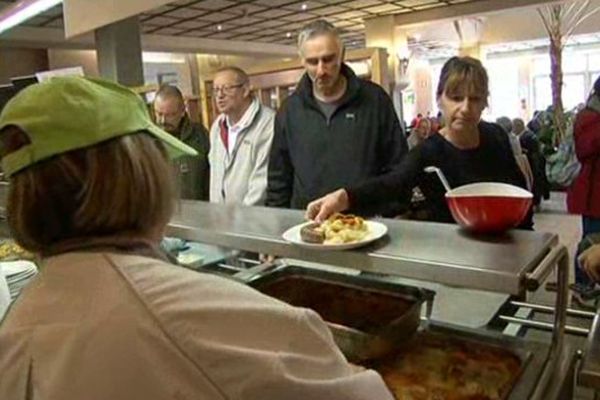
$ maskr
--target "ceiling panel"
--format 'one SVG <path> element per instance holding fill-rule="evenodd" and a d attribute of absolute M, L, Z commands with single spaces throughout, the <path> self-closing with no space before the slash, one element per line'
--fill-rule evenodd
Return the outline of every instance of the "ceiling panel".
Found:
<path fill-rule="evenodd" d="M 173 28 L 177 28 L 181 30 L 188 29 L 186 30 L 192 29 L 196 29 L 204 27 L 212 23 L 210 23 L 210 22 L 198 20 L 188 20 L 190 21 L 186 21 L 180 22 L 172 26 Z"/>
<path fill-rule="evenodd" d="M 349 11 L 341 13 L 335 15 L 333 16 L 340 19 L 359 18 L 370 16 L 369 13 L 363 11 L 357 10 L 353 10 L 355 11 Z"/>
<path fill-rule="evenodd" d="M 51 20 L 50 19 L 50 18 L 43 16 L 37 16 L 27 20 L 24 24 L 25 26 L 38 27 L 44 26 L 44 24 Z"/>
<path fill-rule="evenodd" d="M 291 14 L 284 16 L 280 17 L 281 20 L 288 21 L 304 21 L 313 20 L 319 18 L 316 15 L 308 13 L 294 13 L 296 14 Z"/>
<path fill-rule="evenodd" d="M 373 6 L 363 9 L 366 11 L 375 14 L 386 13 L 398 11 L 403 9 L 404 7 L 392 4 L 381 4 L 383 5 Z"/>
<path fill-rule="evenodd" d="M 175 35 L 179 34 L 182 30 L 181 28 L 175 28 L 168 27 L 164 28 L 160 28 L 151 32 L 152 34 L 163 35 Z"/>
<path fill-rule="evenodd" d="M 288 10 L 298 12 L 309 12 L 313 10 L 318 8 L 323 7 L 327 4 L 327 2 L 306 1 L 294 2 L 280 7 Z"/>
<path fill-rule="evenodd" d="M 345 7 L 337 6 L 325 6 L 327 7 L 318 8 L 320 9 L 311 10 L 312 13 L 317 14 L 323 16 L 329 16 L 333 14 L 336 14 L 348 11 L 349 9 Z"/>
<path fill-rule="evenodd" d="M 385 1 L 375 0 L 355 0 L 351 1 L 347 1 L 342 4 L 346 7 L 353 8 L 361 8 L 379 5 L 386 3 Z"/>
<path fill-rule="evenodd" d="M 271 7 L 277 7 L 283 5 L 289 4 L 298 3 L 298 1 L 290 0 L 256 0 L 255 3 L 258 4 L 265 5 Z"/>
<path fill-rule="evenodd" d="M 177 8 L 170 10 L 164 14 L 166 16 L 184 19 L 192 18 L 196 17 L 201 16 L 207 13 L 207 11 L 197 9 L 189 7 L 184 7 L 182 8 Z"/>
<path fill-rule="evenodd" d="M 217 10 L 238 5 L 238 2 L 229 0 L 202 0 L 191 4 L 190 6 L 195 8 L 211 10 Z"/>
<path fill-rule="evenodd" d="M 152 16 L 147 19 L 142 21 L 144 23 L 148 23 L 152 25 L 162 26 L 166 26 L 180 22 L 179 19 L 158 15 L 156 16 Z"/>
<path fill-rule="evenodd" d="M 450 7 L 454 4 L 473 2 L 482 0 L 297 0 L 178 0 L 141 14 L 142 33 L 151 33 L 178 36 L 202 37 L 286 44 L 294 44 L 297 34 L 306 23 L 324 17 L 339 28 L 348 47 L 364 47 L 364 19 L 381 15 L 407 13 L 438 7 Z M 58 27 L 62 26 L 62 6 L 59 5 L 27 22 L 28 26 L 43 26 Z"/>
<path fill-rule="evenodd" d="M 241 4 L 227 9 L 227 12 L 234 14 L 240 15 L 240 16 L 258 13 L 258 12 L 268 10 L 268 7 L 261 5 L 250 3 L 245 4 Z"/>
<path fill-rule="evenodd" d="M 395 3 L 402 6 L 409 7 L 413 7 L 432 4 L 432 3 L 436 3 L 440 5 L 444 5 L 445 2 L 441 2 L 437 0 L 402 0 L 400 1 L 396 1 Z"/>

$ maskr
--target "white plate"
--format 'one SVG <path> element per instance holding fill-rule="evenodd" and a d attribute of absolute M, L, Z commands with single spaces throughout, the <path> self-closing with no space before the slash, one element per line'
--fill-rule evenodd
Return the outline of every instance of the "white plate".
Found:
<path fill-rule="evenodd" d="M 313 223 L 309 221 L 295 226 L 289 229 L 282 235 L 283 239 L 290 243 L 292 243 L 306 248 L 328 250 L 345 250 L 364 246 L 377 240 L 386 235 L 388 230 L 386 225 L 382 223 L 374 221 L 365 221 L 369 230 L 367 236 L 360 241 L 340 244 L 320 244 L 304 242 L 301 238 L 300 231 L 306 225 Z"/>
<path fill-rule="evenodd" d="M 38 270 L 35 263 L 28 261 L 10 261 L 8 262 L 1 262 L 2 268 L 4 275 L 8 277 L 19 274 L 35 272 Z"/>

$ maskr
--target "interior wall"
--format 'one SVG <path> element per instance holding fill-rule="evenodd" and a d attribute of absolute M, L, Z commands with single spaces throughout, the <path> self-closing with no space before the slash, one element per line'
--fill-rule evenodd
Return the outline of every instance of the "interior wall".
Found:
<path fill-rule="evenodd" d="M 188 96 L 193 95 L 191 71 L 187 62 L 180 63 L 143 63 L 144 73 L 144 78 L 145 84 L 161 84 L 166 83 L 175 85 L 180 89 L 184 96 Z"/>
<path fill-rule="evenodd" d="M 284 61 L 284 58 L 272 57 L 266 57 L 262 58 L 238 56 L 216 55 L 202 54 L 198 54 L 197 57 L 199 76 L 200 80 L 210 80 L 218 69 L 227 66 L 235 66 L 245 70 L 251 69 L 250 67 L 254 68 L 258 65 L 263 64 L 270 64 L 279 61 Z"/>
<path fill-rule="evenodd" d="M 431 69 L 427 62 L 416 59 L 411 61 L 413 65 L 409 69 L 411 85 L 415 95 L 415 106 L 412 115 L 405 116 L 405 119 L 409 120 L 419 113 L 423 115 L 433 111 L 434 102 L 432 84 L 433 86 L 433 79 Z"/>
<path fill-rule="evenodd" d="M 164 79 L 168 82 L 174 83 L 179 87 L 183 94 L 187 96 L 193 94 L 190 70 L 190 68 L 187 62 L 146 62 L 143 64 L 144 72 L 144 78 L 145 84 L 158 84 L 160 79 Z M 83 67 L 85 75 L 96 77 L 100 76 L 97 61 L 96 51 L 91 50 L 48 49 L 50 69 L 55 69 L 80 66 Z"/>
<path fill-rule="evenodd" d="M 58 49 L 49 49 L 48 54 L 50 69 L 56 69 L 81 66 L 83 69 L 86 76 L 99 77 L 99 72 L 96 53 L 94 50 L 80 50 Z"/>
<path fill-rule="evenodd" d="M 0 84 L 9 84 L 11 77 L 24 76 L 47 70 L 49 69 L 49 63 L 47 51 L 44 49 L 30 49 L 8 48 L 0 48 Z"/>

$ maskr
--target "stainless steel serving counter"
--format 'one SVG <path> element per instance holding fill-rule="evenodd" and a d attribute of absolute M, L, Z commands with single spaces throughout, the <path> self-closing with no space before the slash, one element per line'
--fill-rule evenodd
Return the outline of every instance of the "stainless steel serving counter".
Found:
<path fill-rule="evenodd" d="M 595 389 L 596 391 L 600 391 L 600 314 L 597 312 L 592 325 L 589 335 L 587 339 L 586 348 L 581 366 L 578 377 L 578 381 L 581 385 Z"/>
<path fill-rule="evenodd" d="M 568 346 L 564 346 L 564 338 L 568 289 L 568 254 L 566 248 L 558 243 L 558 237 L 554 234 L 514 230 L 502 235 L 471 235 L 455 225 L 387 219 L 383 220 L 389 231 L 389 235 L 369 246 L 360 249 L 343 251 L 328 251 L 309 249 L 285 242 L 281 236 L 287 229 L 304 221 L 303 211 L 232 205 L 220 205 L 201 202 L 182 201 L 168 227 L 167 234 L 181 238 L 234 248 L 366 271 L 449 285 L 517 295 L 527 290 L 536 290 L 556 266 L 558 286 L 552 337 L 541 373 L 537 375 L 535 392 L 528 397 L 535 400 L 560 399 L 562 395 L 548 397 L 548 391 L 558 383 L 564 359 L 570 359 Z"/>
<path fill-rule="evenodd" d="M 219 205 L 202 202 L 182 201 L 168 228 L 168 234 L 182 238 L 244 250 L 294 258 L 357 269 L 364 271 L 389 274 L 420 280 L 511 294 L 520 294 L 528 284 L 527 279 L 529 275 L 558 242 L 556 234 L 521 231 L 514 230 L 500 236 L 470 235 L 456 225 L 385 219 L 389 232 L 387 237 L 368 247 L 351 251 L 332 251 L 310 250 L 285 242 L 281 235 L 289 228 L 304 221 L 303 211 L 231 205 Z"/>

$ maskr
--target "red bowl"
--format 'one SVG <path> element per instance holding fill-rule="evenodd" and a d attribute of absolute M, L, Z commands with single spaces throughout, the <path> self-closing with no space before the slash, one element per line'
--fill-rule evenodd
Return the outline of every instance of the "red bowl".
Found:
<path fill-rule="evenodd" d="M 446 199 L 450 210 L 456 222 L 463 227 L 472 231 L 484 233 L 501 232 L 518 226 L 526 216 L 532 203 L 533 194 L 528 191 L 516 186 L 502 183 L 484 182 L 460 186 L 446 193 Z"/>

